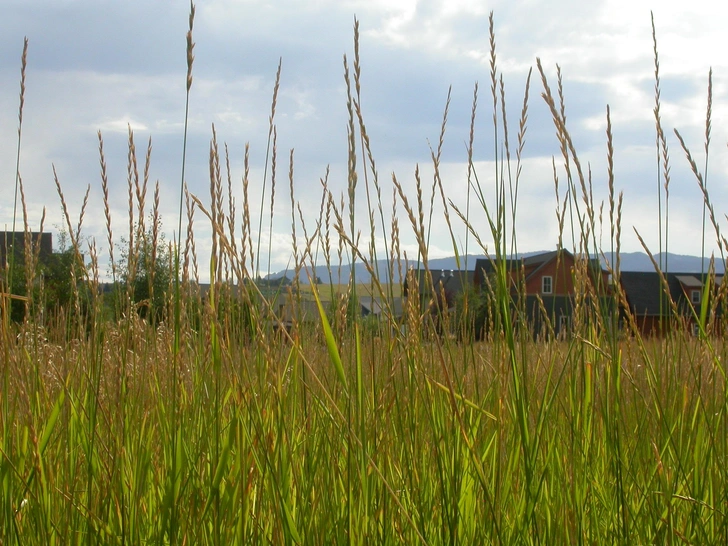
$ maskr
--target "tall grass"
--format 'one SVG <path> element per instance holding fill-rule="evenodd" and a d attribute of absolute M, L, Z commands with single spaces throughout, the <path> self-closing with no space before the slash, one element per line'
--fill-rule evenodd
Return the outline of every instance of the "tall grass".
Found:
<path fill-rule="evenodd" d="M 179 226 L 169 252 L 171 273 L 162 321 L 142 317 L 130 291 L 116 291 L 110 315 L 108 297 L 99 295 L 95 246 L 79 247 L 88 191 L 75 226 L 58 175 L 56 181 L 67 229 L 80 266 L 87 251 L 92 263 L 75 283 L 74 305 L 40 321 L 42 294 L 29 294 L 27 320 L 17 325 L 8 320 L 9 296 L 2 297 L 3 410 L 0 452 L 0 544 L 288 544 L 369 543 L 480 544 L 662 543 L 725 544 L 728 539 L 726 504 L 727 411 L 724 328 L 720 308 L 728 287 L 705 288 L 698 338 L 679 328 L 662 338 L 642 338 L 619 285 L 622 199 L 615 176 L 611 113 L 606 109 L 609 245 L 599 247 L 603 207 L 594 202 L 591 171 L 584 169 L 567 124 L 561 68 L 555 96 L 540 60 L 541 95 L 551 115 L 561 156 L 553 161 L 560 248 L 575 255 L 572 330 L 563 340 L 545 302 L 537 299 L 542 326 L 535 336 L 526 325 L 530 310 L 519 265 L 508 258 L 517 250 L 517 210 L 527 132 L 532 72 L 527 73 L 514 161 L 510 150 L 504 81 L 498 69 L 494 18 L 490 15 L 490 77 L 494 142 L 495 188 L 486 188 L 473 161 L 478 91 L 475 86 L 468 147 L 468 208 L 461 212 L 446 196 L 440 165 L 450 103 L 449 93 L 437 145 L 431 152 L 434 173 L 429 202 L 417 167 L 414 195 L 393 174 L 391 219 L 385 216 L 380 178 L 365 123 L 356 22 L 352 79 L 345 59 L 348 115 L 348 193 L 339 200 L 322 179 L 321 215 L 308 227 L 296 198 L 293 150 L 288 165 L 296 277 L 324 261 L 332 276 L 346 258 L 364 264 L 372 279 L 369 292 L 387 302 L 376 328 L 369 328 L 357 312 L 355 278 L 341 299 L 333 287 L 312 285 L 311 299 L 290 287 L 271 292 L 258 282 L 266 194 L 257 211 L 250 211 L 248 192 L 251 181 L 247 146 L 242 187 L 242 214 L 238 217 L 227 148 L 222 156 L 214 129 L 210 139 L 210 202 L 187 192 L 183 144 Z M 442 287 L 427 276 L 424 302 L 399 244 L 409 230 L 419 246 L 417 260 L 426 270 L 436 196 L 457 257 L 463 254 L 455 235 L 460 228 L 481 247 L 492 256 L 494 274 L 486 282 L 491 327 L 483 341 L 470 340 L 469 313 L 448 314 Z M 148 215 L 146 170 L 140 178 L 132 131 L 128 143 L 129 224 L 127 265 L 147 261 L 148 272 L 163 253 L 158 232 L 159 188 Z M 699 185 L 721 252 L 726 246 L 707 187 L 711 93 L 709 84 L 705 166 L 702 173 L 681 136 L 677 135 Z M 195 244 L 196 210 L 211 224 L 210 292 L 201 294 Z M 102 137 L 99 133 L 100 172 L 112 274 L 118 280 Z M 272 221 L 277 157 L 274 115 L 280 76 L 279 64 L 269 124 L 270 211 Z M 410 292 L 400 320 L 393 306 L 395 270 L 408 280 Z M 361 243 L 355 210 L 355 198 L 366 199 L 368 241 Z M 605 284 L 588 257 L 607 256 L 612 282 Z M 192 85 L 192 7 L 188 37 L 187 95 Z M 658 76 L 656 118 L 659 154 L 667 161 L 660 125 Z M 475 230 L 476 216 L 486 218 L 490 237 Z M 574 225 L 571 247 L 563 241 L 566 222 Z M 387 256 L 388 273 L 377 270 L 376 257 Z M 667 301 L 677 321 L 676 302 Z"/>

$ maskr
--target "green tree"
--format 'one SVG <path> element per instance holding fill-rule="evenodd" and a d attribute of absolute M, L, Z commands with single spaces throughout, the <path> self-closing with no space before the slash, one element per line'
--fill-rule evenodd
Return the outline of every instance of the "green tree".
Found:
<path fill-rule="evenodd" d="M 26 318 L 26 314 L 30 313 L 29 319 L 40 318 L 39 315 L 49 318 L 57 313 L 66 311 L 74 304 L 73 297 L 78 296 L 81 310 L 85 315 L 90 297 L 89 289 L 85 282 L 84 266 L 79 262 L 75 249 L 68 246 L 67 235 L 62 230 L 59 234 L 59 251 L 48 254 L 34 254 L 34 247 L 28 255 L 20 249 L 15 249 L 12 285 L 12 295 L 10 307 L 10 318 L 15 322 L 21 322 Z M 10 285 L 5 277 L 7 269 L 2 274 L 3 292 Z M 32 267 L 33 271 L 29 272 L 27 267 Z M 27 289 L 30 280 L 31 288 Z M 26 263 L 29 256 L 30 262 Z"/>
<path fill-rule="evenodd" d="M 150 226 L 144 231 L 136 227 L 135 239 L 130 246 L 128 239 L 122 238 L 120 249 L 121 259 L 118 265 L 118 283 L 114 292 L 114 298 L 117 310 L 122 301 L 129 301 L 141 317 L 156 322 L 163 320 L 166 315 L 168 299 L 173 279 L 172 256 L 161 230 L 161 220 L 157 220 L 157 226 Z"/>

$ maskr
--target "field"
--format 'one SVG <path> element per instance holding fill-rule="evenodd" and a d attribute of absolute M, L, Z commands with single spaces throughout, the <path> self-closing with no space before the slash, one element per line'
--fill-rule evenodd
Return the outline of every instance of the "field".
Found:
<path fill-rule="evenodd" d="M 146 182 L 137 179 L 129 188 L 129 220 L 137 236 L 119 270 L 118 290 L 100 294 L 98 260 L 91 252 L 82 268 L 78 232 L 63 202 L 75 265 L 70 303 L 46 314 L 43 290 L 20 297 L 13 290 L 11 274 L 3 279 L 1 304 L 0 544 L 726 544 L 728 540 L 728 409 L 723 318 L 716 303 L 698 317 L 698 335 L 675 328 L 659 338 L 641 337 L 630 315 L 619 321 L 611 311 L 625 304 L 617 282 L 608 292 L 610 301 L 593 297 L 585 259 L 574 273 L 578 287 L 572 333 L 567 337 L 535 336 L 517 323 L 521 308 L 504 265 L 513 239 L 509 181 L 502 166 L 493 204 L 473 177 L 473 201 L 489 220 L 495 242 L 490 328 L 482 341 L 474 339 L 469 312 L 449 314 L 410 298 L 401 318 L 388 308 L 375 329 L 352 310 L 353 295 L 372 294 L 386 300 L 401 296 L 401 286 L 375 280 L 366 286 L 302 285 L 302 293 L 281 289 L 291 309 L 290 328 L 279 328 L 277 310 L 251 276 L 252 256 L 267 252 L 252 243 L 256 226 L 246 199 L 238 232 L 224 203 L 231 198 L 219 175 L 220 154 L 213 150 L 210 204 L 180 190 L 179 248 L 158 246 L 157 199 L 145 211 Z M 541 84 L 563 152 L 572 199 L 563 198 L 563 215 L 572 210 L 582 227 L 574 255 L 620 252 L 622 196 L 615 194 L 610 164 L 610 199 L 607 205 L 609 248 L 596 247 L 597 211 L 560 109 L 544 75 Z M 359 240 L 352 206 L 340 206 L 324 187 L 320 223 L 293 246 L 296 272 L 312 264 L 312 247 L 320 243 L 325 262 L 336 268 L 336 247 L 341 244 L 358 262 L 372 263 L 367 233 Z M 373 252 L 400 268 L 399 230 L 411 229 L 416 235 L 423 265 L 427 267 L 427 234 L 422 189 L 409 198 L 394 179 L 401 213 L 386 222 L 373 190 L 370 239 L 384 232 L 385 246 Z M 356 196 L 356 154 L 375 170 L 363 120 L 350 93 L 350 199 Z M 193 221 L 211 222 L 213 252 L 209 293 L 198 290 Z M 497 162 L 513 161 L 515 174 L 526 134 L 529 96 L 525 96 L 514 156 L 495 153 Z M 448 228 L 476 213 L 446 208 Z M 315 302 L 316 321 L 302 320 L 298 312 L 302 301 Z M 691 162 L 716 230 L 713 209 L 699 169 Z M 26 286 L 34 286 L 33 252 L 24 258 Z M 493 99 L 497 103 L 495 40 L 491 34 Z M 194 86 L 190 27 L 188 91 Z M 23 320 L 11 321 L 11 306 L 24 308 Z M 359 83 L 358 56 L 347 79 Z M 657 93 L 657 133 L 661 135 Z"/>

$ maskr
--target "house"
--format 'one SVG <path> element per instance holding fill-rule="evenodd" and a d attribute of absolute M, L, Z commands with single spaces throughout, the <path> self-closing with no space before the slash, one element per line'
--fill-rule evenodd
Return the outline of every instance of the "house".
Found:
<path fill-rule="evenodd" d="M 403 307 L 402 298 L 396 297 L 390 303 L 385 299 L 378 297 L 365 296 L 357 298 L 361 311 L 362 317 L 375 317 L 381 319 L 392 319 L 396 321 L 400 320 L 403 314 Z"/>
<path fill-rule="evenodd" d="M 513 319 L 525 321 L 532 333 L 538 334 L 548 330 L 557 335 L 566 334 L 572 327 L 574 303 L 577 290 L 584 290 L 584 281 L 577 281 L 577 273 L 580 260 L 568 251 L 563 249 L 520 258 L 508 258 L 500 262 L 506 273 L 509 283 L 509 291 L 514 303 L 518 302 L 521 309 L 525 311 L 525 316 L 515 315 Z M 591 297 L 595 295 L 607 301 L 610 281 L 608 272 L 603 270 L 598 259 L 589 258 L 586 263 L 586 281 L 591 287 L 587 295 Z M 493 282 L 497 272 L 497 262 L 491 259 L 481 259 L 476 262 L 476 269 L 473 282 L 476 290 L 492 294 L 495 288 Z"/>
<path fill-rule="evenodd" d="M 409 268 L 402 286 L 404 309 L 408 309 L 407 314 L 413 311 L 417 313 L 430 313 L 434 323 L 435 330 L 441 334 L 447 331 L 452 334 L 456 333 L 453 329 L 456 325 L 455 319 L 457 306 L 462 294 L 472 286 L 475 271 L 438 269 L 434 270 Z"/>
<path fill-rule="evenodd" d="M 17 259 L 23 260 L 25 253 L 25 233 L 22 231 L 17 232 L 0 231 L 0 263 L 3 267 L 9 260 L 9 251 L 15 250 Z M 41 262 L 45 261 L 53 252 L 52 243 L 52 234 L 48 232 L 30 232 L 29 234 L 33 243 L 39 243 L 39 258 Z"/>
<path fill-rule="evenodd" d="M 655 271 L 650 272 L 621 272 L 620 282 L 627 304 L 627 309 L 621 309 L 622 319 L 626 318 L 626 313 L 630 313 L 634 319 L 638 331 L 643 335 L 659 335 L 676 328 L 686 328 L 693 333 L 697 333 L 698 322 L 695 318 L 700 317 L 703 294 L 707 275 L 691 273 L 663 273 L 667 286 L 667 294 L 661 276 Z M 723 279 L 723 275 L 717 275 L 710 281 L 714 288 L 712 295 L 714 296 Z M 675 316 L 671 302 L 674 303 L 678 316 Z"/>
<path fill-rule="evenodd" d="M 404 298 L 411 297 L 413 289 L 417 292 L 422 308 L 427 308 L 434 297 L 433 291 L 439 296 L 444 294 L 447 309 L 452 311 L 459 295 L 473 285 L 475 270 L 440 270 L 410 269 L 403 284 L 402 291 Z"/>

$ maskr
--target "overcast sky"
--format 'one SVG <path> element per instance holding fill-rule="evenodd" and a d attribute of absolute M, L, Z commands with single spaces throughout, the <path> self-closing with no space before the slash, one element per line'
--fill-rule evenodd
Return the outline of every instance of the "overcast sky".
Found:
<path fill-rule="evenodd" d="M 535 66 L 539 56 L 555 91 L 557 62 L 562 70 L 567 122 L 584 170 L 591 166 L 596 204 L 607 198 L 606 107 L 611 107 L 614 141 L 615 189 L 624 192 L 623 250 L 641 250 L 633 226 L 653 251 L 658 249 L 658 184 L 654 114 L 654 63 L 649 3 L 638 0 L 577 1 L 373 0 L 202 0 L 197 3 L 194 33 L 195 49 L 186 178 L 191 191 L 209 203 L 209 145 L 214 124 L 220 145 L 227 143 L 237 206 L 241 212 L 244 146 L 250 144 L 250 191 L 252 220 L 257 231 L 271 100 L 278 61 L 282 57 L 282 75 L 275 119 L 278 137 L 278 166 L 271 270 L 280 270 L 289 263 L 291 252 L 291 204 L 288 186 L 289 152 L 294 149 L 294 187 L 309 233 L 315 228 L 321 197 L 321 179 L 330 165 L 329 187 L 337 196 L 346 191 L 347 117 L 343 54 L 353 63 L 353 20 L 359 18 L 363 113 L 379 175 L 386 223 L 390 223 L 393 171 L 414 204 L 414 171 L 419 164 L 428 207 L 433 177 L 429 145 L 436 147 L 449 85 L 453 90 L 440 170 L 446 196 L 464 210 L 467 191 L 467 146 L 474 85 L 479 82 L 474 157 L 478 180 L 490 200 L 495 177 L 494 148 L 503 149 L 502 126 L 494 143 L 489 57 L 488 16 L 494 10 L 498 73 L 504 80 L 513 158 L 527 74 L 532 69 L 526 140 L 517 211 L 518 251 L 555 249 L 558 239 L 552 157 L 564 192 L 565 172 L 551 117 L 541 95 L 543 87 Z M 99 170 L 97 130 L 103 134 L 113 210 L 112 228 L 118 243 L 127 229 L 127 129 L 133 129 L 141 170 L 148 139 L 153 139 L 149 183 L 160 182 L 162 221 L 169 238 L 176 229 L 184 121 L 188 3 L 177 0 L 0 0 L 0 181 L 0 225 L 12 228 L 21 56 L 24 35 L 29 41 L 20 170 L 25 186 L 31 226 L 37 230 L 43 206 L 47 209 L 46 227 L 55 230 L 63 221 L 51 171 L 54 164 L 71 214 L 77 220 L 86 186 L 92 186 L 82 234 L 96 241 L 103 264 L 108 260 Z M 707 184 L 723 230 L 728 202 L 728 64 L 725 29 L 728 9 L 717 2 L 696 0 L 689 2 L 660 2 L 654 9 L 661 73 L 661 109 L 670 158 L 669 251 L 700 255 L 702 196 L 672 129 L 679 129 L 703 171 L 708 75 L 713 68 L 712 134 Z M 430 250 L 432 258 L 453 254 L 439 196 L 435 200 Z M 368 234 L 362 153 L 358 148 L 357 210 L 363 232 Z M 209 226 L 198 212 L 195 229 L 201 259 L 209 247 Z M 403 248 L 416 257 L 409 221 L 398 203 Z M 492 250 L 482 209 L 472 208 L 470 218 Z M 460 253 L 465 250 L 465 227 L 450 213 Z M 267 255 L 268 198 L 266 194 L 263 246 Z M 715 248 L 712 228 L 708 233 L 708 251 Z M 608 222 L 601 241 L 609 248 Z M 481 252 L 470 239 L 469 252 Z"/>

